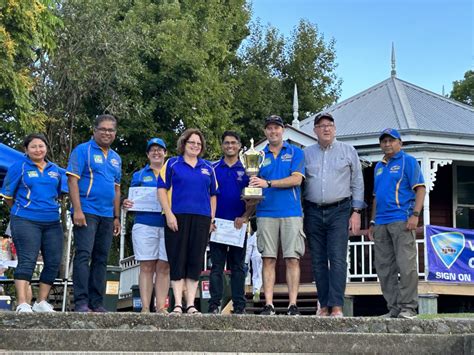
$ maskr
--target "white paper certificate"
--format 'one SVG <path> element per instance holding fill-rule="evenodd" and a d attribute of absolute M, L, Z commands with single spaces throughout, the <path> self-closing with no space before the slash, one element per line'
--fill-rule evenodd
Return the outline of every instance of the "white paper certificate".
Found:
<path fill-rule="evenodd" d="M 134 203 L 133 207 L 129 209 L 129 211 L 160 212 L 162 209 L 157 196 L 157 187 L 130 187 L 129 192 L 128 199 L 132 200 Z"/>
<path fill-rule="evenodd" d="M 234 246 L 243 247 L 245 239 L 246 228 L 248 226 L 244 223 L 241 229 L 236 229 L 234 226 L 234 221 L 217 218 L 215 220 L 216 229 L 211 235 L 210 241 L 223 244 Z"/>

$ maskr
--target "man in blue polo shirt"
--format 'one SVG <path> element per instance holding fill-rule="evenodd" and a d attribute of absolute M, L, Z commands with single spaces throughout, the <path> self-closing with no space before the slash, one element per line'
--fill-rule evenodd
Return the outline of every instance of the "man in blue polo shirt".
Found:
<path fill-rule="evenodd" d="M 372 211 L 372 218 L 370 222 L 369 235 L 370 239 L 374 240 L 375 264 L 382 290 L 389 312 L 386 316 L 394 318 L 412 318 L 416 316 L 416 310 L 418 305 L 417 298 L 418 277 L 416 259 L 417 254 L 416 241 L 416 229 L 419 223 L 419 218 L 423 205 L 426 190 L 420 167 L 416 159 L 403 151 L 401 136 L 397 130 L 389 128 L 381 132 L 379 139 L 381 148 L 385 155 L 375 168 L 374 195 Z"/>
<path fill-rule="evenodd" d="M 240 137 L 236 132 L 230 131 L 225 131 L 222 136 L 222 148 L 224 156 L 217 162 L 213 164 L 219 187 L 220 193 L 217 197 L 216 218 L 234 221 L 234 225 L 236 229 L 240 229 L 247 218 L 245 214 L 245 204 L 240 197 L 243 188 L 247 186 L 249 181 L 242 164 L 239 160 L 238 155 L 241 145 Z M 209 313 L 219 314 L 220 305 L 223 294 L 223 274 L 224 266 L 227 260 L 227 266 L 231 271 L 231 285 L 233 306 L 235 314 L 241 314 L 245 313 L 245 306 L 246 302 L 244 293 L 245 273 L 244 269 L 245 253 L 245 245 L 241 247 L 228 245 L 214 242 L 210 242 L 210 254 L 212 265 L 210 276 L 210 290 L 211 298 L 209 302 Z"/>
<path fill-rule="evenodd" d="M 103 306 L 103 298 L 105 291 L 107 260 L 113 236 L 120 234 L 120 195 L 121 159 L 117 153 L 109 148 L 115 138 L 117 125 L 115 117 L 111 115 L 105 114 L 97 117 L 95 121 L 93 136 L 91 140 L 76 147 L 71 154 L 67 170 L 69 191 L 73 209 L 75 257 L 73 263 L 73 277 L 75 312 L 107 312 Z"/>
<path fill-rule="evenodd" d="M 286 266 L 286 277 L 289 294 L 289 300 L 288 315 L 300 315 L 296 304 L 300 278 L 300 270 L 299 261 L 305 251 L 305 235 L 303 231 L 301 196 L 300 186 L 304 177 L 304 154 L 300 148 L 283 141 L 284 124 L 280 116 L 273 115 L 266 118 L 264 132 L 269 144 L 264 148 L 265 158 L 258 177 L 251 177 L 249 186 L 263 188 L 264 199 L 257 206 L 257 245 L 263 259 L 263 278 L 265 298 L 266 303 L 261 313 L 263 315 L 272 315 L 276 313 L 273 304 L 273 291 L 275 280 L 275 268 L 280 240 L 282 245 L 282 251 Z"/>

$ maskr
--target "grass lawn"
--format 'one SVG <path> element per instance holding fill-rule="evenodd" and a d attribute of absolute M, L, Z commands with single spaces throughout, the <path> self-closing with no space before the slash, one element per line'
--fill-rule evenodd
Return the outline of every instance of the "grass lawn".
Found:
<path fill-rule="evenodd" d="M 416 317 L 416 319 L 430 319 L 449 318 L 470 318 L 474 319 L 474 313 L 447 313 L 445 314 L 421 314 Z"/>

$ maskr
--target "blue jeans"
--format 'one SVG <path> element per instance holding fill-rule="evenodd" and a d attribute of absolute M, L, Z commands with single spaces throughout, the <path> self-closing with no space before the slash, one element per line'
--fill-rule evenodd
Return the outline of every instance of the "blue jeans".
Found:
<path fill-rule="evenodd" d="M 58 275 L 62 255 L 63 243 L 63 232 L 60 221 L 50 222 L 41 222 L 33 221 L 17 216 L 11 216 L 11 225 L 12 235 L 18 257 L 18 264 L 13 276 L 17 280 L 31 281 L 32 276 L 35 268 L 39 252 L 41 249 L 44 265 L 39 282 L 52 285 Z"/>
<path fill-rule="evenodd" d="M 210 290 L 211 298 L 209 302 L 209 307 L 212 308 L 219 307 L 220 305 L 223 294 L 223 273 L 225 264 L 227 259 L 227 266 L 231 271 L 231 286 L 232 298 L 234 310 L 241 310 L 245 309 L 246 301 L 244 293 L 245 283 L 244 260 L 245 262 L 245 244 L 243 248 L 218 243 L 210 242 L 210 253 L 212 264 L 210 276 Z"/>
<path fill-rule="evenodd" d="M 304 201 L 304 227 L 307 238 L 312 260 L 313 274 L 315 278 L 318 296 L 321 307 L 330 307 L 337 306 L 342 307 L 344 303 L 344 294 L 346 285 L 347 269 L 348 227 L 348 223 L 351 211 L 351 202 L 348 200 L 335 207 L 321 208 L 308 201 Z"/>
<path fill-rule="evenodd" d="M 113 236 L 113 218 L 109 217 L 105 217 L 89 214 L 85 214 L 87 226 L 78 227 L 74 226 L 74 234 L 75 254 L 73 264 L 73 274 L 74 302 L 76 307 L 83 305 L 87 305 L 91 308 L 95 309 L 103 305 L 103 298 L 105 291 L 106 276 L 108 255 L 111 247 Z"/>

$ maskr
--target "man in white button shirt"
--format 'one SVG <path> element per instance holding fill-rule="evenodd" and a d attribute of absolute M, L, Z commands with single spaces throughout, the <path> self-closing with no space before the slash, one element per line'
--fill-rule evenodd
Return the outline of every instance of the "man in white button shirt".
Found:
<path fill-rule="evenodd" d="M 306 179 L 303 195 L 304 199 L 304 226 L 311 254 L 313 271 L 320 305 L 317 312 L 318 316 L 342 317 L 347 273 L 347 253 L 349 230 L 356 235 L 360 232 L 361 219 L 360 215 L 361 211 L 366 205 L 364 201 L 364 185 L 361 166 L 358 155 L 354 147 L 335 139 L 336 128 L 333 116 L 329 113 L 320 113 L 314 119 L 314 131 L 318 140 L 317 144 L 307 147 L 304 151 L 305 159 Z"/>

